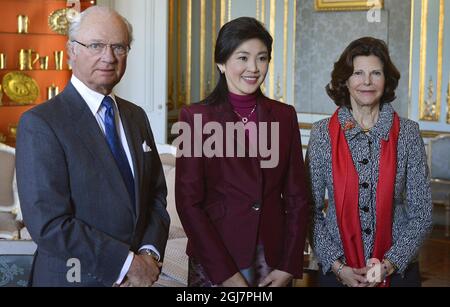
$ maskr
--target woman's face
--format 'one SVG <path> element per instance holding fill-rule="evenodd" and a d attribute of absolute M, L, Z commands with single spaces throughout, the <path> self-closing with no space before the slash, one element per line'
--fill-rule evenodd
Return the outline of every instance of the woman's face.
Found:
<path fill-rule="evenodd" d="M 261 40 L 255 38 L 246 41 L 239 45 L 230 57 L 225 64 L 218 64 L 219 69 L 225 74 L 229 91 L 234 94 L 241 95 L 254 94 L 263 82 L 267 73 L 269 62 L 269 56 L 267 48 Z"/>
<path fill-rule="evenodd" d="M 368 56 L 356 56 L 353 61 L 354 71 L 347 81 L 347 86 L 349 91 L 352 108 L 366 106 L 378 105 L 382 96 L 383 96 L 385 87 L 385 79 L 382 61 L 377 56 L 372 55 Z"/>

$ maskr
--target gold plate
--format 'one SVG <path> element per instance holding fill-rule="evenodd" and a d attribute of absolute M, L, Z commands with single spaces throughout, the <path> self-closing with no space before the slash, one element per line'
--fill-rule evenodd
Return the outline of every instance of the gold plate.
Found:
<path fill-rule="evenodd" d="M 15 139 L 17 134 L 17 124 L 10 124 L 8 127 L 9 135 L 11 138 Z"/>
<path fill-rule="evenodd" d="M 74 12 L 74 9 L 70 8 L 62 8 L 64 9 L 59 9 L 52 12 L 48 18 L 48 23 L 51 30 L 56 33 L 64 35 L 67 35 L 69 27 L 69 22 L 68 15 L 72 16 Z"/>
<path fill-rule="evenodd" d="M 2 84 L 5 94 L 13 101 L 19 104 L 25 105 L 30 104 L 36 101 L 39 96 L 39 89 L 38 85 L 34 79 L 27 75 L 23 73 L 17 72 L 10 72 L 4 76 Z"/>

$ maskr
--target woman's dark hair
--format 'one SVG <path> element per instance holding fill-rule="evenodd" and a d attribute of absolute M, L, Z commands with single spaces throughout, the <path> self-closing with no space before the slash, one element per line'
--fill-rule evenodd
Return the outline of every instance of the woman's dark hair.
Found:
<path fill-rule="evenodd" d="M 335 103 L 337 105 L 351 107 L 350 102 L 350 95 L 346 83 L 354 71 L 353 60 L 358 56 L 368 56 L 373 55 L 379 58 L 383 65 L 383 69 L 385 77 L 385 87 L 384 92 L 380 100 L 380 104 L 392 102 L 396 98 L 395 93 L 400 77 L 400 73 L 391 60 L 386 43 L 382 40 L 371 37 L 362 37 L 350 43 L 341 55 L 338 61 L 334 64 L 334 68 L 331 75 L 332 81 L 325 87 L 327 93 Z"/>
<path fill-rule="evenodd" d="M 260 22 L 254 18 L 248 17 L 241 17 L 228 22 L 221 27 L 217 38 L 215 48 L 215 64 L 225 64 L 236 49 L 244 42 L 251 39 L 258 39 L 262 41 L 267 48 L 269 60 L 271 59 L 272 45 L 273 40 L 270 34 Z M 219 69 L 220 76 L 219 80 L 215 88 L 212 92 L 202 103 L 208 104 L 221 103 L 227 100 L 228 90 L 226 79 L 224 74 L 221 74 Z M 260 89 L 258 89 L 259 94 L 262 94 Z"/>

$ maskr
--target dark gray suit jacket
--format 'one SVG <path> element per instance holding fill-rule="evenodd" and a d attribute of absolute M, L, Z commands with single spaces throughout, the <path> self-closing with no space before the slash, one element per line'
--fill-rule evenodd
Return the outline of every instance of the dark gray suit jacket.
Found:
<path fill-rule="evenodd" d="M 130 250 L 135 252 L 143 245 L 154 245 L 163 256 L 167 240 L 170 220 L 166 208 L 167 189 L 162 167 L 148 120 L 144 111 L 139 107 L 127 101 L 117 98 L 118 107 L 133 161 L 135 180 L 136 203 L 132 204 L 122 177 L 99 126 L 88 106 L 70 82 L 61 94 L 23 114 L 18 127 L 16 155 L 17 178 L 19 194 L 25 223 L 33 239 L 38 246 L 33 265 L 31 281 L 33 286 L 112 286 L 118 277 Z M 71 258 L 79 259 L 81 267 L 81 283 L 68 283 L 66 276 L 71 267 L 66 264 Z M 151 152 L 143 152 L 144 141 L 152 148 Z"/>

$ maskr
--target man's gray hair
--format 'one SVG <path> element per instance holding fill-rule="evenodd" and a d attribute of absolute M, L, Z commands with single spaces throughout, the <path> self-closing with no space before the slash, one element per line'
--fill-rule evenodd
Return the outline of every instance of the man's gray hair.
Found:
<path fill-rule="evenodd" d="M 124 17 L 115 11 L 107 7 L 98 6 L 94 6 L 87 9 L 79 14 L 76 14 L 72 19 L 71 17 L 68 33 L 68 37 L 69 43 L 76 39 L 75 37 L 79 30 L 84 19 L 92 13 L 99 10 L 112 13 L 117 14 L 117 16 L 121 18 L 127 28 L 129 42 L 128 40 L 128 46 L 133 42 L 133 28 L 129 21 Z"/>

